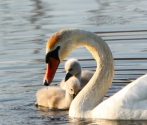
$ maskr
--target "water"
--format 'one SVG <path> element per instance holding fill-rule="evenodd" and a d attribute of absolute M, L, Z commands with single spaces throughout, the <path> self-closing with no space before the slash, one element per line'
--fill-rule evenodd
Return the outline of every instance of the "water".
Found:
<path fill-rule="evenodd" d="M 11 0 L 3 1 L 1 0 L 0 5 L 0 123 L 3 125 L 9 125 L 7 124 L 18 125 L 22 124 L 39 125 L 58 124 L 62 125 L 71 124 L 69 125 L 78 124 L 104 124 L 115 125 L 119 124 L 126 125 L 126 124 L 131 125 L 146 124 L 146 121 L 109 121 L 85 119 L 73 119 L 68 117 L 68 111 L 51 111 L 44 109 L 36 108 L 34 105 L 36 99 L 35 95 L 37 90 L 43 87 L 42 85 L 42 81 L 45 71 L 45 64 L 44 60 L 45 56 L 45 47 L 47 39 L 56 31 L 62 28 L 72 28 L 70 27 L 85 29 L 94 32 L 103 38 L 107 42 L 113 53 L 115 64 L 115 74 L 113 83 L 106 96 L 111 96 L 129 83 L 147 72 L 147 7 L 146 9 L 147 0 L 136 1 L 138 0 L 98 0 L 94 1 L 82 0 L 83 1 L 74 0 L 70 1 L 66 0 L 59 1 L 55 0 L 54 1 L 38 0 L 22 0 L 21 2 L 17 0 Z M 83 69 L 95 70 L 96 64 L 91 55 L 84 47 L 79 47 L 71 53 L 66 59 L 66 60 L 71 57 L 75 57 L 80 60 Z M 52 85 L 58 85 L 65 75 L 64 66 L 64 62 L 60 64 L 54 79 Z"/>

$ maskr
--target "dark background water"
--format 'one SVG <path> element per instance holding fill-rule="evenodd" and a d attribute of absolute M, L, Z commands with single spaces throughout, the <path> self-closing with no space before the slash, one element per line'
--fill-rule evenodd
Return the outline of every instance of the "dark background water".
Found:
<path fill-rule="evenodd" d="M 51 1 L 41 0 L 8 0 L 4 1 L 0 0 L 0 123 L 3 125 L 17 125 L 24 124 L 37 125 L 60 124 L 62 125 L 67 124 L 73 125 L 74 124 L 109 124 L 111 125 L 120 124 L 124 125 L 129 124 L 147 124 L 143 121 L 102 121 L 87 119 L 73 119 L 68 117 L 68 111 L 50 111 L 43 109 L 36 108 L 34 105 L 36 99 L 35 95 L 37 90 L 43 87 L 42 81 L 45 71 L 45 50 L 46 42 L 51 35 L 56 31 L 62 28 L 78 28 L 94 32 L 103 38 L 108 44 L 113 53 L 115 64 L 115 74 L 113 83 L 106 96 L 111 96 L 122 88 L 127 84 L 144 74 L 147 73 L 147 0 L 141 0 L 97 0 L 93 1 L 83 0 L 80 1 L 76 0 L 67 1 L 69 0 L 56 1 L 58 0 Z M 71 53 L 66 59 L 73 57 L 78 58 L 83 68 L 84 69 L 95 70 L 96 64 L 91 55 L 84 47 L 79 47 Z M 54 79 L 52 85 L 58 85 L 65 75 L 64 66 L 65 61 L 61 63 Z"/>

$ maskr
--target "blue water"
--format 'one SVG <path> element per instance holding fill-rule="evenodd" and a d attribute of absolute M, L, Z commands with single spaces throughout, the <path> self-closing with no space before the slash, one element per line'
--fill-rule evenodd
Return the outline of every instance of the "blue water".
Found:
<path fill-rule="evenodd" d="M 77 0 L 48 1 L 44 0 L 24 0 L 20 1 L 16 0 L 7 0 L 3 1 L 1 0 L 0 3 L 0 123 L 3 125 L 18 125 L 22 124 L 26 125 L 46 125 L 57 124 L 64 125 L 68 124 L 72 125 L 77 124 L 94 124 L 113 125 L 120 124 L 124 125 L 129 124 L 137 125 L 146 123 L 143 121 L 108 121 L 85 119 L 73 119 L 68 117 L 68 111 L 50 111 L 46 109 L 40 109 L 35 107 L 34 104 L 36 99 L 35 95 L 37 90 L 44 87 L 42 83 L 46 65 L 44 60 L 45 58 L 45 48 L 48 38 L 56 31 L 63 28 L 78 28 L 94 32 L 103 38 L 108 44 L 113 54 L 115 63 L 115 74 L 113 83 L 106 96 L 110 96 L 112 95 L 121 89 L 126 85 L 140 76 L 147 73 L 147 0 L 122 0 L 90 0 L 92 1 L 84 0 L 79 1 Z M 65 75 L 64 64 L 66 60 L 72 57 L 78 58 L 83 68 L 84 69 L 95 70 L 96 64 L 91 55 L 84 47 L 79 47 L 71 53 L 60 65 L 53 81 L 52 85 L 58 85 Z"/>

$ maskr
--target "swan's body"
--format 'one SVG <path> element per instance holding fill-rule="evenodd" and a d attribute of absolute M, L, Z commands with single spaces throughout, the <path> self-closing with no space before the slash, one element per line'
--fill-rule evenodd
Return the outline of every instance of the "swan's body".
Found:
<path fill-rule="evenodd" d="M 61 88 L 65 90 L 66 86 L 66 84 L 65 80 L 69 80 L 67 79 L 70 77 L 75 77 L 79 79 L 80 83 L 80 90 L 87 84 L 92 77 L 94 73 L 94 72 L 87 70 L 82 70 L 82 68 L 80 64 L 77 59 L 73 58 L 72 58 L 68 60 L 67 60 L 65 64 L 65 67 L 66 75 L 65 79 L 64 78 L 60 84 Z M 69 76 L 68 78 L 66 77 Z"/>
<path fill-rule="evenodd" d="M 94 109 L 92 113 L 94 119 L 95 118 L 100 118 L 104 119 L 107 115 L 107 119 L 116 119 L 133 120 L 131 119 L 138 120 L 147 120 L 147 74 L 146 74 L 134 81 L 128 85 L 126 86 L 121 90 L 111 97 L 104 101 Z M 100 113 L 97 113 L 98 112 Z"/>
<path fill-rule="evenodd" d="M 65 29 L 57 32 L 50 38 L 47 44 L 46 49 L 46 57 L 47 69 L 45 77 L 45 85 L 50 84 L 54 76 L 56 69 L 51 68 L 53 64 L 57 68 L 59 63 L 75 48 L 78 46 L 83 45 L 91 52 L 97 63 L 97 67 L 95 72 L 93 76 L 85 87 L 83 88 L 72 102 L 69 111 L 69 116 L 73 117 L 82 118 L 95 118 L 108 119 L 119 120 L 117 119 L 126 120 L 147 120 L 147 75 L 143 76 L 139 80 L 135 81 L 107 100 L 102 102 L 104 96 L 112 83 L 114 71 L 114 65 L 112 53 L 107 45 L 100 37 L 93 33 L 86 31 L 75 29 Z"/>
<path fill-rule="evenodd" d="M 76 78 L 73 77 L 71 78 L 67 81 L 67 84 L 65 90 L 61 89 L 60 87 L 52 86 L 38 90 L 36 96 L 37 97 L 37 101 L 36 103 L 38 106 L 42 106 L 47 107 L 51 109 L 69 109 L 69 107 L 75 95 L 79 92 L 80 84 L 79 80 Z"/>

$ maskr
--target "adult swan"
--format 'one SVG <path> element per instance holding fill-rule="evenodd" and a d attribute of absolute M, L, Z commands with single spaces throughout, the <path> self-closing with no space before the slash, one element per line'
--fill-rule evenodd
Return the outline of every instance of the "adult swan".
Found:
<path fill-rule="evenodd" d="M 100 37 L 93 33 L 87 31 L 75 29 L 64 29 L 57 32 L 51 36 L 47 43 L 46 48 L 46 58 L 47 68 L 46 73 L 44 79 L 44 84 L 49 85 L 53 78 L 57 68 L 59 64 L 72 50 L 78 46 L 84 45 L 91 52 L 97 63 L 97 67 L 95 72 L 93 76 L 86 86 L 80 92 L 72 102 L 69 111 L 69 116 L 73 117 L 82 118 L 95 118 L 106 119 L 119 120 L 117 119 L 126 120 L 143 120 L 147 119 L 147 75 L 145 75 L 128 85 L 116 94 L 105 101 L 103 101 L 103 97 L 104 97 L 112 82 L 113 78 L 114 70 L 114 66 L 113 57 L 111 52 L 108 46 Z"/>

